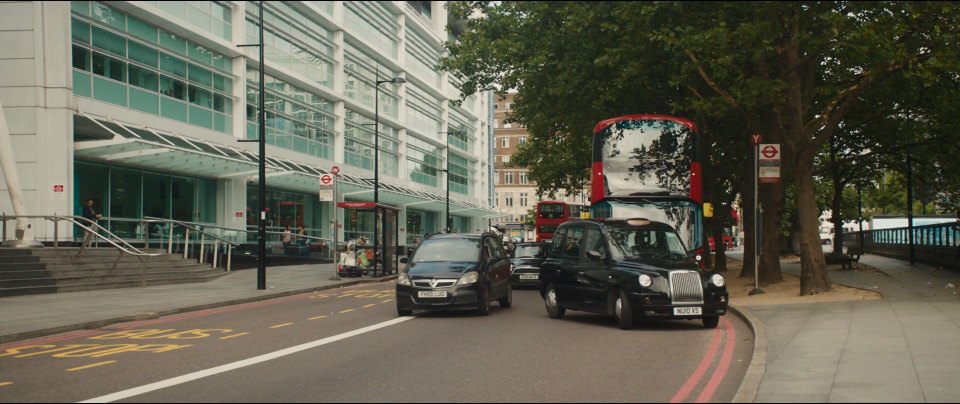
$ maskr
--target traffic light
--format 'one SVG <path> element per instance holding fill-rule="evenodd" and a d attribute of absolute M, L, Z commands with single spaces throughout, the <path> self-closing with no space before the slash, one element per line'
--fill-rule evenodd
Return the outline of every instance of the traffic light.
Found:
<path fill-rule="evenodd" d="M 704 203 L 703 206 L 704 217 L 711 218 L 713 217 L 713 208 L 711 203 Z"/>

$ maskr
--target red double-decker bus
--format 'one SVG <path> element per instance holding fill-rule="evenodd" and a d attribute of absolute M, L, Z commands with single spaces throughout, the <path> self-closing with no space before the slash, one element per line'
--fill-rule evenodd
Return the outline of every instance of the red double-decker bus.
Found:
<path fill-rule="evenodd" d="M 633 218 L 640 217 L 671 224 L 682 236 L 688 248 L 698 253 L 704 252 L 702 192 L 699 152 L 696 125 L 688 119 L 664 115 L 641 114 L 616 117 L 599 122 L 594 129 L 592 166 L 591 213 L 594 218 Z"/>
<path fill-rule="evenodd" d="M 535 237 L 537 242 L 547 242 L 552 240 L 554 233 L 558 225 L 570 220 L 570 206 L 564 202 L 552 200 L 544 200 L 537 203 L 535 209 Z"/>

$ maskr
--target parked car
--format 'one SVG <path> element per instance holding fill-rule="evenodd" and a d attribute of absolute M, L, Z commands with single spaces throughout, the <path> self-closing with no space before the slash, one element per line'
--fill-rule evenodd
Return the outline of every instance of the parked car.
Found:
<path fill-rule="evenodd" d="M 539 285 L 539 277 L 541 265 L 546 259 L 550 244 L 548 243 L 540 243 L 528 242 L 516 244 L 511 256 L 512 271 L 511 282 L 514 286 L 535 286 Z"/>
<path fill-rule="evenodd" d="M 621 329 L 631 329 L 636 319 L 701 319 L 705 328 L 716 328 L 720 316 L 727 313 L 728 297 L 723 276 L 718 273 L 698 271 L 698 262 L 686 249 L 678 233 L 668 224 L 641 219 L 599 221 L 585 220 L 563 223 L 555 234 L 549 256 L 541 267 L 540 288 L 549 318 L 562 318 L 566 309 L 584 311 L 615 316 Z"/>
<path fill-rule="evenodd" d="M 400 262 L 406 265 L 397 277 L 396 294 L 397 313 L 401 316 L 411 315 L 414 310 L 476 309 L 480 315 L 487 315 L 490 310 L 490 301 L 497 300 L 500 306 L 506 308 L 512 306 L 512 287 L 510 283 L 510 263 L 498 236 L 493 233 L 477 234 L 436 234 L 423 240 L 410 258 L 401 258 Z"/>

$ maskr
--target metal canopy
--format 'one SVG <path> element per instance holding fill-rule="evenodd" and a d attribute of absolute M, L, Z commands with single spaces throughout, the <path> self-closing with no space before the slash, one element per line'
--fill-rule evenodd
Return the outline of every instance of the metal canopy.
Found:
<path fill-rule="evenodd" d="M 74 151 L 76 157 L 156 170 L 218 179 L 240 177 L 246 177 L 252 182 L 257 173 L 258 158 L 256 154 L 241 148 L 221 145 L 183 135 L 92 116 L 81 112 L 74 115 L 75 138 Z M 267 185 L 309 193 L 316 193 L 319 189 L 319 177 L 330 172 L 321 168 L 277 157 L 266 157 Z M 421 202 L 434 202 L 435 206 L 429 203 L 417 204 L 420 209 L 443 212 L 446 202 L 446 196 L 416 190 L 401 186 L 380 182 L 381 203 L 398 206 Z M 342 171 L 337 175 L 339 192 L 346 193 L 373 189 L 374 184 L 372 180 L 351 175 Z M 452 197 L 449 202 L 470 217 L 484 217 L 496 211 L 478 204 Z"/>

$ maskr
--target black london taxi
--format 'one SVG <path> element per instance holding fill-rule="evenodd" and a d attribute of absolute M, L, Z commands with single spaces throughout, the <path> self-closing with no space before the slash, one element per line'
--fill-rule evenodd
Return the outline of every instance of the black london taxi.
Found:
<path fill-rule="evenodd" d="M 523 242 L 517 244 L 510 255 L 511 263 L 513 267 L 511 282 L 514 286 L 531 286 L 535 287 L 539 285 L 539 278 L 540 268 L 542 264 L 546 259 L 550 244 L 541 242 Z"/>
<path fill-rule="evenodd" d="M 416 310 L 438 310 L 475 309 L 481 315 L 487 315 L 490 310 L 490 301 L 497 300 L 500 307 L 509 308 L 512 304 L 512 287 L 510 283 L 510 263 L 499 238 L 495 233 L 467 234 L 448 233 L 433 235 L 423 240 L 409 259 L 403 257 L 400 262 L 408 265 L 398 274 L 396 286 L 396 304 L 398 315 L 409 316 Z"/>
<path fill-rule="evenodd" d="M 723 276 L 718 273 L 700 271 L 697 262 L 686 249 L 678 233 L 668 224 L 638 218 L 622 220 L 583 220 L 564 223 L 556 231 L 548 258 L 541 267 L 540 290 L 549 318 L 562 318 L 566 309 L 616 316 L 620 329 L 631 329 L 637 319 L 701 319 L 705 328 L 716 328 L 720 316 L 727 313 L 728 297 Z"/>

